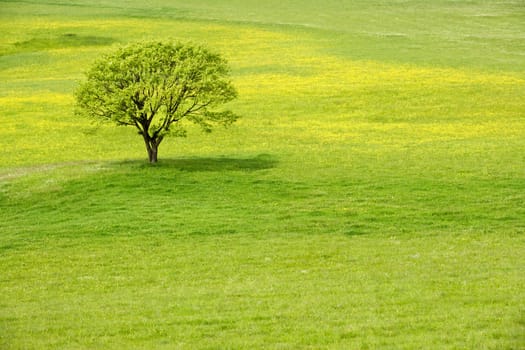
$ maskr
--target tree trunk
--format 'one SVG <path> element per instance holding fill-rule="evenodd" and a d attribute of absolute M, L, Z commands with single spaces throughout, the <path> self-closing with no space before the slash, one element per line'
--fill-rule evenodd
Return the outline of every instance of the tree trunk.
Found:
<path fill-rule="evenodd" d="M 158 145 L 151 146 L 149 150 L 148 148 L 148 153 L 149 161 L 152 165 L 153 164 L 157 163 L 158 159 L 157 157 L 158 151 Z"/>
<path fill-rule="evenodd" d="M 143 135 L 148 155 L 149 163 L 153 164 L 157 163 L 158 159 L 158 147 L 162 139 L 152 139 L 146 132 L 145 135 Z"/>

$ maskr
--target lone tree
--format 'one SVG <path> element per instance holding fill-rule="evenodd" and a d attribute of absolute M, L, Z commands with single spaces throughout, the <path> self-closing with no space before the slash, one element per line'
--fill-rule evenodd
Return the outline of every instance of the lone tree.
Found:
<path fill-rule="evenodd" d="M 225 60 L 218 55 L 199 46 L 158 42 L 137 43 L 120 49 L 96 61 L 87 74 L 87 81 L 81 84 L 76 92 L 77 108 L 78 113 L 99 119 L 111 121 L 119 125 L 135 126 L 144 140 L 150 163 L 156 163 L 159 145 L 167 135 L 185 136 L 186 132 L 181 122 L 187 120 L 200 125 L 205 132 L 211 132 L 213 124 L 229 125 L 238 118 L 229 110 L 216 111 L 217 106 L 232 100 L 237 96 L 236 91 L 228 78 L 229 69 Z"/>

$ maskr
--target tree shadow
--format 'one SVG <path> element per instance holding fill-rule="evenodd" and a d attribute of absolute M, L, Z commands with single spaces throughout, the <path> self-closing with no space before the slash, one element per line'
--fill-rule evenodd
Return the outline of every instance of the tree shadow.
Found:
<path fill-rule="evenodd" d="M 134 160 L 119 162 L 114 164 L 121 165 L 136 165 L 141 168 L 160 168 L 164 169 L 168 168 L 190 172 L 206 172 L 229 171 L 255 171 L 274 168 L 278 162 L 273 156 L 266 154 L 261 154 L 251 158 L 212 157 L 188 157 L 190 158 L 161 159 L 155 164 L 150 164 L 145 160 Z"/>

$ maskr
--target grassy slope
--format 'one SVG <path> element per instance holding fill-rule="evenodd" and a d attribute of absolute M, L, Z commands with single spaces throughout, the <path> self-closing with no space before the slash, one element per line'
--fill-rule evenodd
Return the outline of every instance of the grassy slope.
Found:
<path fill-rule="evenodd" d="M 187 1 L 119 4 L 99 0 L 95 6 L 85 1 L 21 2 L 1 1 L 0 103 L 5 121 L 0 132 L 3 152 L 0 156 L 0 267 L 0 344 L 7 348 L 266 348 L 473 348 L 514 349 L 524 346 L 524 219 L 525 162 L 523 8 L 521 2 L 441 1 L 354 2 L 343 6 L 337 1 L 249 2 L 251 1 Z M 92 59 L 117 43 L 159 37 L 203 41 L 228 56 L 241 97 L 233 107 L 245 117 L 235 127 L 204 136 L 193 130 L 187 140 L 169 140 L 161 148 L 161 164 L 154 168 L 144 165 L 145 152 L 133 130 L 93 125 L 71 116 L 71 91 Z"/>

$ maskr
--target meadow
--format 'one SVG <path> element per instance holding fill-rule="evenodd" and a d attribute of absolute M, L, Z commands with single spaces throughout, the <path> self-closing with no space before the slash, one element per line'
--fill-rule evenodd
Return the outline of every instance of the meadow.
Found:
<path fill-rule="evenodd" d="M 22 1 L 0 0 L 0 297 L 0 349 L 525 349 L 525 6 L 521 0 L 467 1 L 435 0 L 348 1 L 328 0 L 268 0 L 116 1 L 58 0 Z M 167 139 L 159 148 L 159 164 L 150 166 L 141 138 L 131 129 L 96 123 L 75 116 L 73 92 L 94 59 L 122 45 L 141 40 L 174 40 L 203 43 L 228 59 L 239 98 L 227 106 L 243 117 L 228 129 L 219 128 L 209 135 L 189 126 L 188 137 Z"/>

